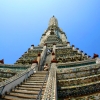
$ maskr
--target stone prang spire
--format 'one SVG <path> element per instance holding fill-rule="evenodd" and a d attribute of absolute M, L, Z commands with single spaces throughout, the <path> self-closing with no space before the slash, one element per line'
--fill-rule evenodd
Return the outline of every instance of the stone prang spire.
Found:
<path fill-rule="evenodd" d="M 58 26 L 58 21 L 55 17 L 54 15 L 53 17 L 51 17 L 49 22 L 49 26 L 56 25 L 54 26 Z"/>

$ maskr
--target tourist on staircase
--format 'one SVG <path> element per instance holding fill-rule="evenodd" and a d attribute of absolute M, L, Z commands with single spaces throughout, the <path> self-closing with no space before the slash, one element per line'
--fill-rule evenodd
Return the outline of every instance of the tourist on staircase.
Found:
<path fill-rule="evenodd" d="M 49 67 L 47 63 L 46 64 L 45 66 L 44 64 L 44 71 L 48 71 Z"/>
<path fill-rule="evenodd" d="M 50 49 L 48 49 L 47 52 L 48 56 L 51 52 Z"/>

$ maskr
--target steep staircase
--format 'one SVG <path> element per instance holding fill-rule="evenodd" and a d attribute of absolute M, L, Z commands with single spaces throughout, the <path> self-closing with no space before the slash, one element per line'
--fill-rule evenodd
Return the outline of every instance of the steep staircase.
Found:
<path fill-rule="evenodd" d="M 44 65 L 48 64 L 49 67 L 51 63 L 52 54 L 48 54 L 48 56 L 47 54 L 43 63 L 44 64 L 40 66 L 43 66 L 39 69 L 41 70 L 44 70 Z"/>
<path fill-rule="evenodd" d="M 42 96 L 46 86 L 46 81 L 47 79 L 45 80 L 46 76 L 48 72 L 47 71 L 38 71 L 29 77 L 26 82 L 24 82 L 16 87 L 14 90 L 12 90 L 10 93 L 6 93 L 6 95 L 1 99 L 0 100 L 36 100 L 37 97 L 42 86 L 43 85 L 43 88 L 42 88 Z M 43 85 L 43 82 L 44 82 L 44 85 Z M 45 83 L 44 80 L 45 80 Z"/>

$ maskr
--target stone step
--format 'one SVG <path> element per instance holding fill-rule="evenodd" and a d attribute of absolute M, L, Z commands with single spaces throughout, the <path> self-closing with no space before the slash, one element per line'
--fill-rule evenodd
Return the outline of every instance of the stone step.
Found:
<path fill-rule="evenodd" d="M 27 83 L 29 82 L 22 84 L 24 85 L 41 85 L 41 87 L 43 83 Z M 43 84 L 46 85 L 46 83 Z"/>
<path fill-rule="evenodd" d="M 29 78 L 29 80 L 34 80 L 32 79 L 37 80 L 43 80 L 46 79 L 42 77 L 42 78 L 37 77 L 39 78 L 34 77 L 30 77 L 32 78 Z"/>
<path fill-rule="evenodd" d="M 18 87 L 27 87 L 32 88 L 36 87 L 37 88 L 41 88 L 42 86 L 42 85 L 21 85 Z M 43 86 L 43 87 L 47 87 L 45 86 Z"/>
<path fill-rule="evenodd" d="M 38 96 L 36 95 L 32 95 L 24 94 L 20 93 L 22 94 L 18 93 L 12 93 L 12 92 L 8 95 L 13 96 L 23 98 L 32 99 L 32 98 L 34 99 Z"/>
<path fill-rule="evenodd" d="M 45 74 L 46 76 L 47 71 L 38 71 L 34 74 L 41 74 L 41 75 Z"/>
<path fill-rule="evenodd" d="M 44 79 L 43 79 L 31 78 L 32 79 L 27 79 L 31 81 L 36 81 L 41 80 L 39 81 L 44 81 Z"/>
<path fill-rule="evenodd" d="M 45 80 L 45 77 L 40 77 L 36 76 L 38 77 L 31 77 L 28 79 L 33 78 L 44 78 Z"/>
<path fill-rule="evenodd" d="M 1 99 L 0 97 L 0 100 L 37 100 L 35 99 L 27 99 L 18 97 L 7 95 L 6 95 L 4 99 Z"/>
<path fill-rule="evenodd" d="M 39 75 L 46 76 L 47 73 L 35 73 L 30 76 L 36 75 L 38 75 L 41 76 Z"/>
<path fill-rule="evenodd" d="M 42 88 L 41 87 L 37 88 L 33 88 L 25 87 L 16 87 L 17 90 L 23 90 L 34 91 L 38 91 Z M 44 86 L 42 90 L 45 90 L 45 88 Z"/>
<path fill-rule="evenodd" d="M 45 77 L 31 77 L 28 79 L 45 79 Z"/>
<path fill-rule="evenodd" d="M 45 80 L 45 77 L 46 77 L 46 73 L 48 73 L 46 71 L 38 71 L 28 78 L 29 79 L 22 83 L 22 85 L 16 87 L 15 90 L 12 90 L 9 94 L 6 95 L 3 100 L 36 100 L 37 97 L 40 90 L 42 88 L 42 95 L 43 95 L 46 86 L 46 80 Z M 43 88 L 42 88 L 42 85 L 44 81 L 44 85 Z M 45 83 L 44 80 L 45 80 Z M 1 99 L 0 100 L 1 100 Z"/>
<path fill-rule="evenodd" d="M 24 98 L 13 97 L 15 96 L 6 95 L 4 98 L 4 100 L 28 100 Z M 28 99 L 31 100 L 33 99 Z"/>
<path fill-rule="evenodd" d="M 36 73 L 38 74 L 33 74 L 30 76 L 36 76 L 34 75 L 39 76 L 37 75 L 42 76 L 46 76 L 47 74 L 46 73 L 42 74 L 43 73 Z"/>
<path fill-rule="evenodd" d="M 43 80 L 44 81 L 36 80 L 38 81 L 34 81 L 30 80 L 32 81 L 28 80 L 27 79 L 27 83 L 43 83 L 45 81 Z M 45 82 L 46 84 L 46 81 Z"/>
<path fill-rule="evenodd" d="M 31 75 L 43 75 L 43 76 L 47 74 L 48 73 L 35 73 Z"/>
<path fill-rule="evenodd" d="M 37 71 L 36 73 L 40 72 L 41 73 L 46 71 Z"/>
<path fill-rule="evenodd" d="M 42 81 L 44 82 L 44 79 L 29 79 L 29 81 L 33 81 L 34 84 L 34 81 Z M 40 82 L 38 82 L 38 83 L 39 83 Z"/>
<path fill-rule="evenodd" d="M 11 94 L 12 93 L 19 93 L 30 94 L 34 94 L 38 95 L 39 91 L 33 91 L 23 90 L 19 90 L 15 89 L 17 90 L 12 90 Z M 42 92 L 42 94 L 43 94 L 43 93 Z"/>
<path fill-rule="evenodd" d="M 31 75 L 31 77 L 46 77 L 46 75 L 40 75 L 35 74 Z"/>

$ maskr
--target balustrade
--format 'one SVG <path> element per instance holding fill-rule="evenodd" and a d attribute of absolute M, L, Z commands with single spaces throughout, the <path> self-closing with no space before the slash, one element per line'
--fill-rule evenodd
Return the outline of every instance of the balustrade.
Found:
<path fill-rule="evenodd" d="M 40 62 L 40 66 L 43 67 L 42 65 L 43 65 L 47 52 L 47 47 L 45 46 L 44 45 L 43 50 L 41 54 Z M 40 70 L 44 69 L 42 68 L 38 69 Z"/>
<path fill-rule="evenodd" d="M 56 63 L 52 63 L 51 66 L 49 73 L 49 75 L 46 87 L 42 100 L 57 100 L 57 89 L 56 84 L 57 86 L 56 81 Z"/>
<path fill-rule="evenodd" d="M 33 64 L 31 68 L 29 68 L 22 72 L 17 73 L 16 75 L 0 83 L 0 93 L 1 97 L 3 94 L 4 96 L 6 92 L 10 92 L 12 88 L 13 90 L 15 87 L 16 86 L 25 80 L 32 74 L 34 73 L 36 68 L 37 68 L 37 64 Z"/>

